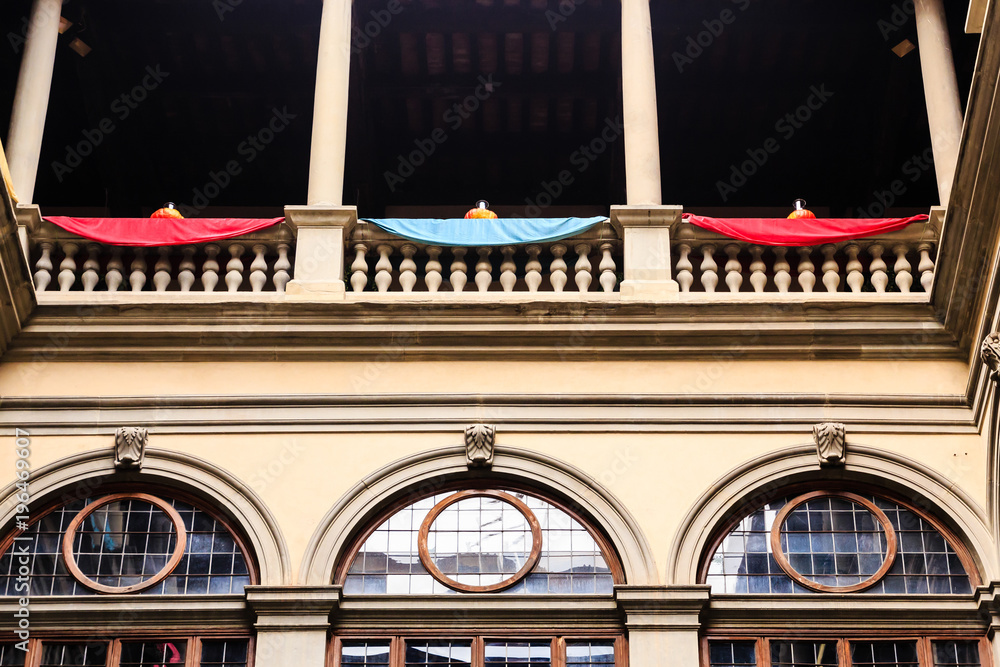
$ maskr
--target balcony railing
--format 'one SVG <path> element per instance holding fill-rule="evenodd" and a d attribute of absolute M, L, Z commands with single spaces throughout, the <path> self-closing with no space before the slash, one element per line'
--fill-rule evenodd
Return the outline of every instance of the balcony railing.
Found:
<path fill-rule="evenodd" d="M 479 300 L 599 300 L 712 301 L 787 299 L 926 299 L 932 286 L 943 209 L 934 209 L 929 222 L 912 224 L 904 230 L 874 237 L 804 248 L 767 247 L 730 239 L 680 220 L 680 207 L 623 207 L 612 210 L 611 220 L 574 237 L 553 242 L 493 247 L 442 247 L 405 240 L 356 219 L 352 209 L 315 210 L 300 206 L 296 215 L 290 206 L 288 222 L 248 235 L 219 242 L 155 248 L 134 248 L 111 246 L 84 239 L 41 220 L 36 207 L 21 210 L 22 240 L 33 271 L 36 291 L 43 300 L 78 299 L 144 300 L 168 293 L 175 299 L 269 299 L 301 298 L 325 300 L 448 299 Z"/>

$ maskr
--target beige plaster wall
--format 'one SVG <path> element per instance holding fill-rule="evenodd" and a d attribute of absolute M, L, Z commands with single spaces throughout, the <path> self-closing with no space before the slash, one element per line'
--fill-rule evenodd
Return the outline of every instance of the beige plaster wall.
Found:
<path fill-rule="evenodd" d="M 585 362 L 568 361 L 526 362 L 496 360 L 462 362 L 398 361 L 399 354 L 391 353 L 382 358 L 353 362 L 139 363 L 0 363 L 0 396 L 100 396 L 217 394 L 221 395 L 274 394 L 517 393 L 598 393 L 653 394 L 661 393 L 818 394 L 951 395 L 965 393 L 969 366 L 962 361 L 848 360 L 749 360 L 727 359 L 689 361 Z"/>
<path fill-rule="evenodd" d="M 679 522 L 700 496 L 732 468 L 770 451 L 811 441 L 808 434 L 743 433 L 739 434 L 672 434 L 634 433 L 613 435 L 535 434 L 501 431 L 499 444 L 538 451 L 577 466 L 617 495 L 638 522 L 653 549 L 661 578 Z M 196 435 L 182 434 L 152 434 L 151 446 L 188 453 L 206 459 L 244 481 L 262 497 L 282 528 L 296 574 L 307 544 L 325 514 L 357 481 L 386 464 L 423 451 L 462 443 L 458 429 L 454 436 L 420 433 Z M 986 448 L 980 435 L 928 436 L 865 436 L 863 444 L 903 454 L 939 471 L 984 507 L 986 503 Z M 32 436 L 32 464 L 35 470 L 74 453 L 104 448 L 111 457 L 111 436 Z M 0 481 L 13 481 L 13 447 L 0 447 Z"/>

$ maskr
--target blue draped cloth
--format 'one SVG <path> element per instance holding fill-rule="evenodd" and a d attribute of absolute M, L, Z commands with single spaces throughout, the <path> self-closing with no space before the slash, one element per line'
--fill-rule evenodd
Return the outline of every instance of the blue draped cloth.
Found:
<path fill-rule="evenodd" d="M 496 246 L 548 242 L 574 236 L 608 220 L 606 216 L 584 218 L 553 218 L 449 219 L 362 219 L 394 235 L 429 245 L 450 246 Z"/>

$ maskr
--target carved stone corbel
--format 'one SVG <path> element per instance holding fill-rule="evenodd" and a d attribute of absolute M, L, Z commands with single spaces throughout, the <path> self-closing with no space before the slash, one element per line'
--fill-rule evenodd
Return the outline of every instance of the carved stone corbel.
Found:
<path fill-rule="evenodd" d="M 472 424 L 465 429 L 465 442 L 468 467 L 491 467 L 493 463 L 495 442 L 495 426 L 486 424 Z"/>
<path fill-rule="evenodd" d="M 142 465 L 148 438 L 148 429 L 141 427 L 119 427 L 116 432 L 115 441 L 115 468 L 120 469 L 139 469 Z"/>
<path fill-rule="evenodd" d="M 988 335 L 984 340 L 981 347 L 981 356 L 982 360 L 991 371 L 990 377 L 996 383 L 1000 378 L 1000 333 L 995 332 Z"/>
<path fill-rule="evenodd" d="M 821 466 L 829 467 L 836 466 L 843 466 L 846 461 L 846 431 L 844 423 L 825 422 L 814 425 L 813 434 L 819 460 Z"/>

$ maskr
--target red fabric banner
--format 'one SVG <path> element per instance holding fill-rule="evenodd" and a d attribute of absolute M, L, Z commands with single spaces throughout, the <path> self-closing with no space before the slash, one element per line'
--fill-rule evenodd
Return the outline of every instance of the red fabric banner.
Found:
<path fill-rule="evenodd" d="M 910 224 L 928 220 L 928 215 L 923 214 L 905 218 L 845 219 L 821 218 L 746 218 L 724 219 L 688 214 L 684 214 L 683 219 L 695 225 L 731 238 L 761 245 L 778 246 L 809 246 L 875 236 L 903 229 Z"/>
<path fill-rule="evenodd" d="M 283 217 L 268 219 L 214 218 L 83 218 L 52 216 L 43 219 L 67 231 L 88 239 L 111 245 L 149 247 L 179 245 L 203 243 L 236 237 L 270 227 L 283 221 Z"/>

